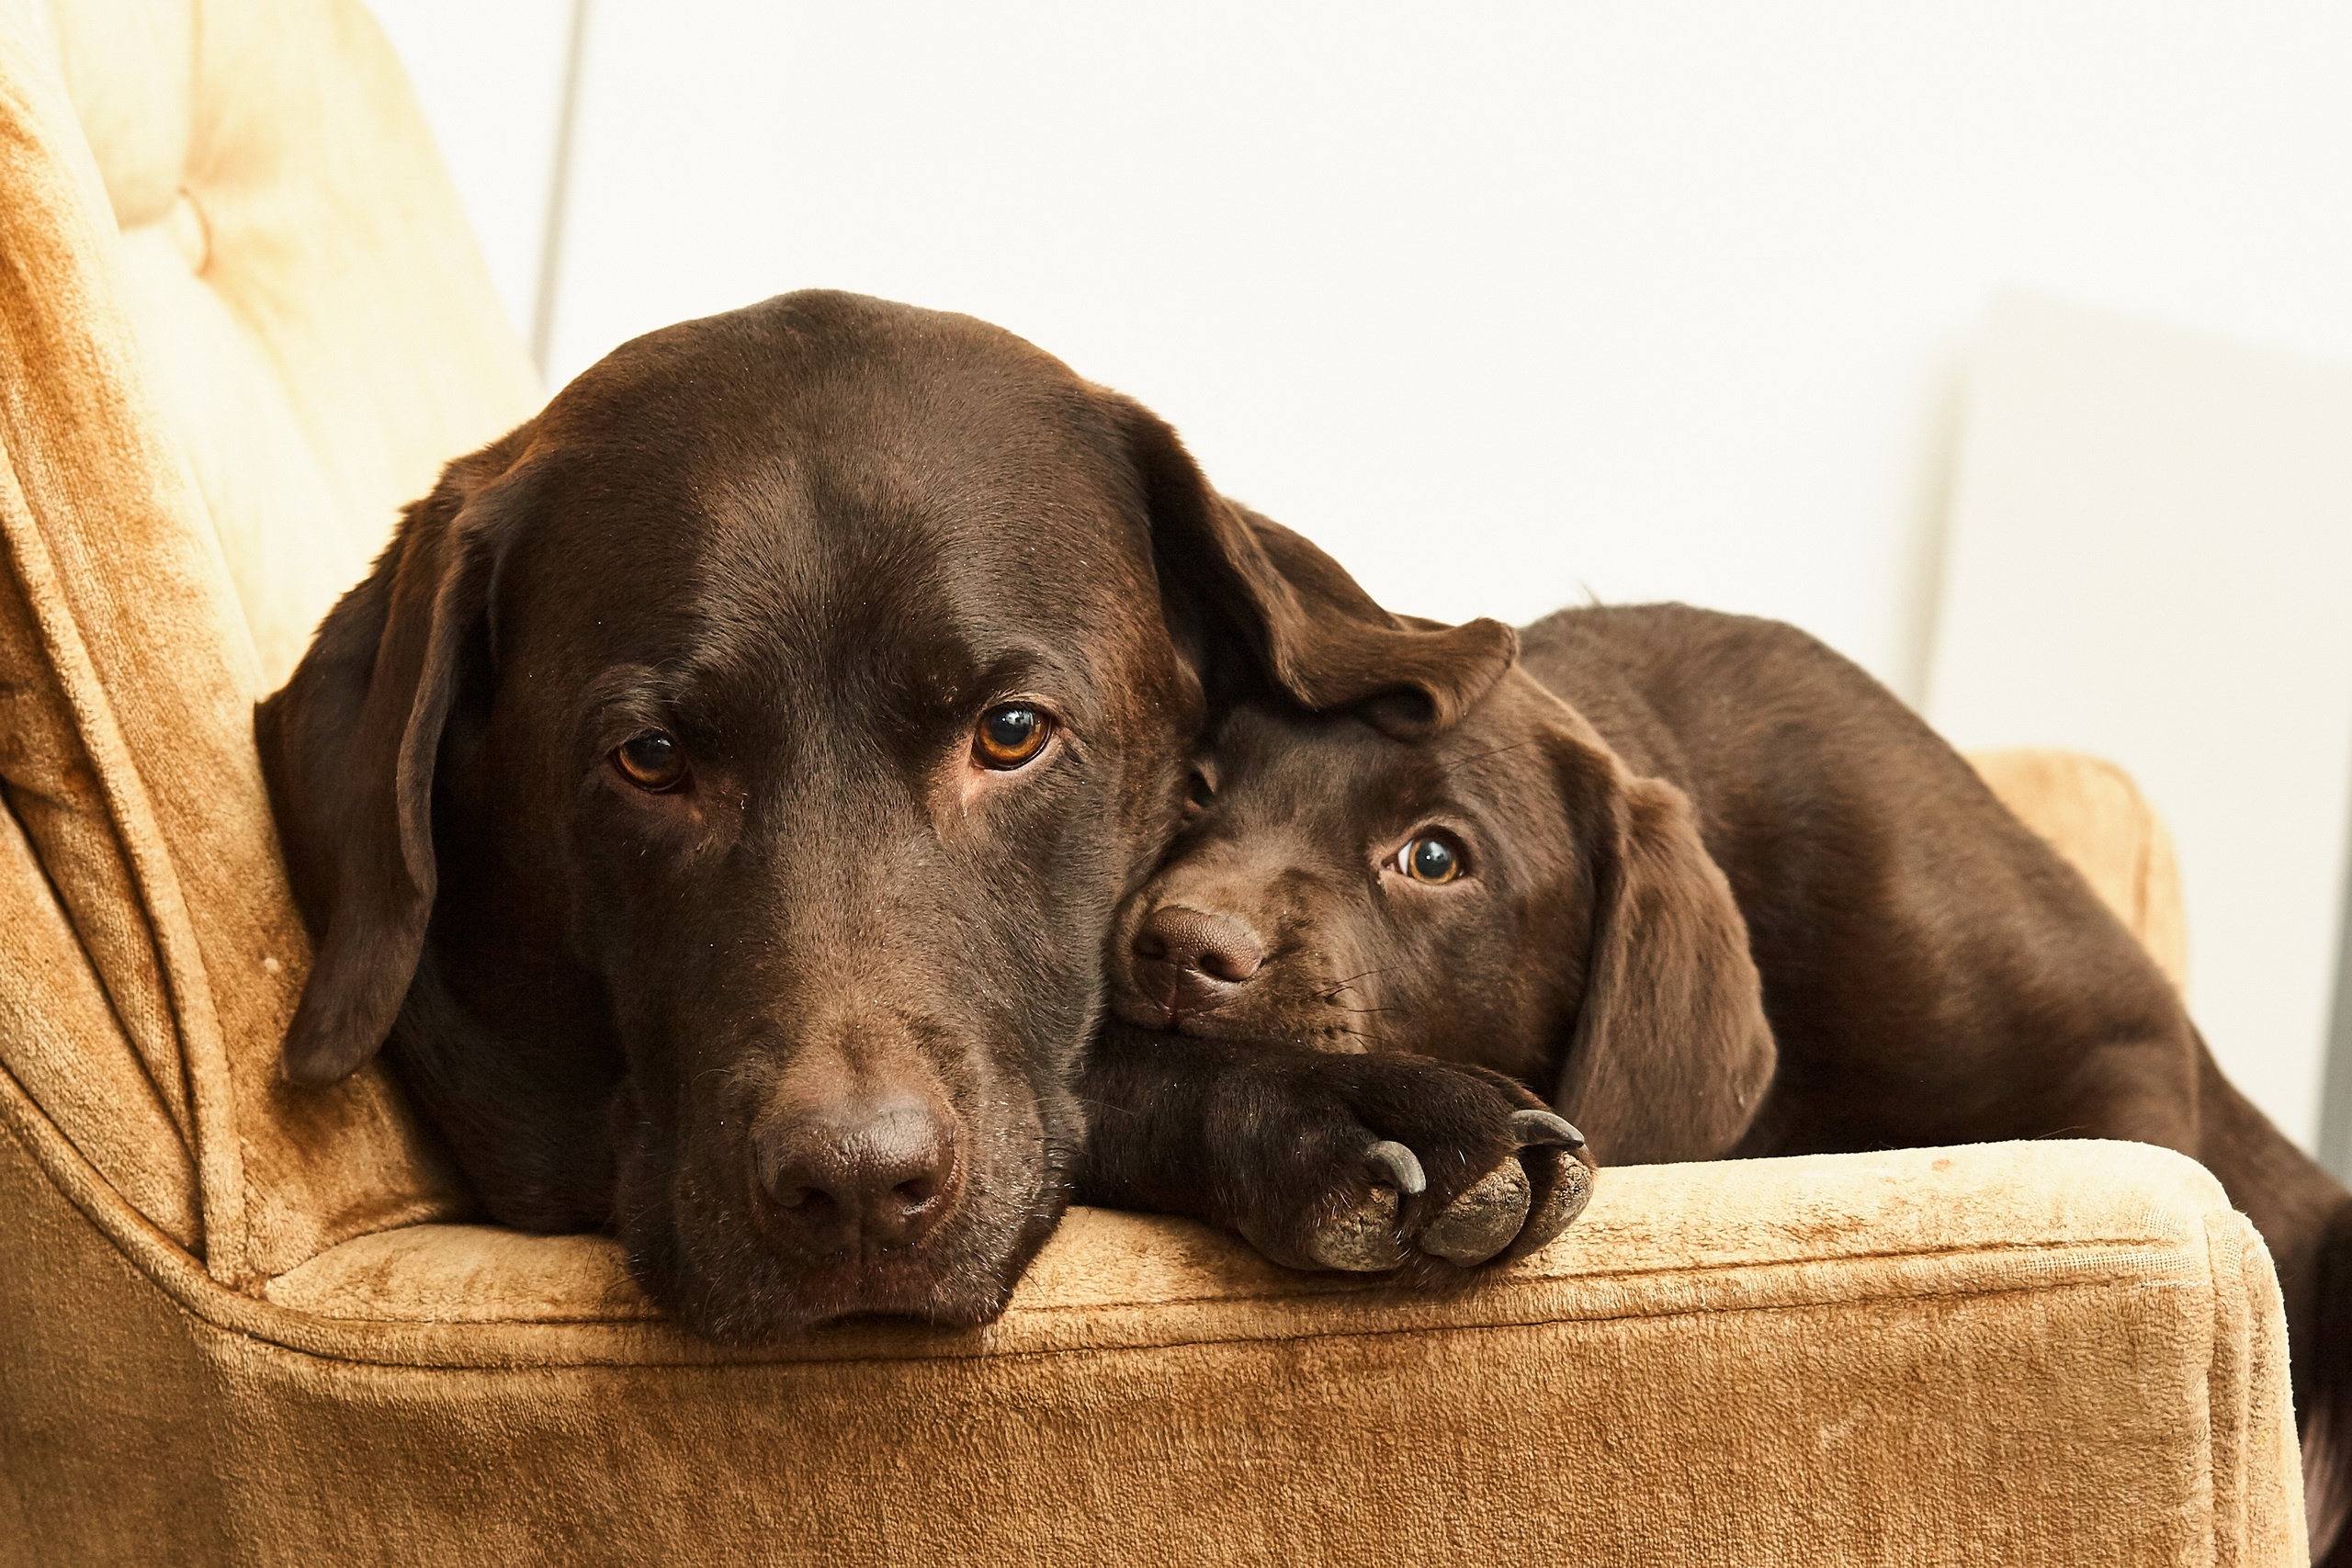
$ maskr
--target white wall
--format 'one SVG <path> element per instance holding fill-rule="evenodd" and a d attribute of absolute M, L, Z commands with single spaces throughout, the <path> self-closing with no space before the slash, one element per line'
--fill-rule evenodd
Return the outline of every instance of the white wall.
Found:
<path fill-rule="evenodd" d="M 2352 8 L 2024 3 L 1415 6 L 1284 5 L 695 6 L 596 0 L 554 367 L 569 374 L 635 331 L 806 284 L 830 284 L 968 310 L 1002 322 L 1174 419 L 1221 485 L 1316 536 L 1400 609 L 1528 617 L 1590 589 L 1611 599 L 1671 595 L 1796 619 L 1916 694 L 1928 510 L 1952 397 L 1951 367 L 1993 286 L 2019 285 L 2309 352 L 2352 356 Z"/>
<path fill-rule="evenodd" d="M 2001 303 L 1974 357 L 1951 517 L 1944 592 L 1927 705 L 1928 718 L 1960 744 L 2056 743 L 2092 750 L 2124 764 L 2172 828 L 2189 919 L 2189 1003 L 2226 1073 L 2306 1147 L 2319 1143 L 2317 1095 L 2336 966 L 2352 757 L 2352 367 L 2329 367 L 2011 297 Z"/>
<path fill-rule="evenodd" d="M 1992 288 L 2014 285 L 2304 353 L 2352 360 L 2352 10 L 2340 5 L 2086 4 L 2081 0 L 1491 6 L 921 5 L 872 7 L 594 0 L 551 367 L 560 380 L 636 331 L 810 283 L 847 287 L 989 315 L 1159 408 L 1186 432 L 1220 484 L 1317 536 L 1400 608 L 1529 616 L 1589 589 L 1611 599 L 1672 595 L 1799 620 L 1917 695 L 1957 359 Z M 564 0 L 376 0 L 419 83 L 519 321 L 526 322 L 562 48 Z"/>
<path fill-rule="evenodd" d="M 375 0 L 370 7 L 406 66 L 421 106 L 433 128 L 507 312 L 524 341 L 530 342 L 543 265 L 574 0 Z"/>
<path fill-rule="evenodd" d="M 797 287 L 829 284 L 970 311 L 1002 322 L 1173 419 L 1222 487 L 1313 535 L 1399 610 L 1525 618 L 1579 596 L 1685 599 L 1796 620 L 1918 699 L 1923 684 L 1962 358 L 1994 289 L 2010 286 L 2328 360 L 2352 357 L 2352 6 L 2042 0 L 1480 5 L 775 5 L 593 0 L 549 364 L 559 380 L 637 331 Z M 544 205 L 524 175 L 549 139 L 561 28 L 449 0 L 375 0 L 414 70 L 494 257 L 519 254 Z M 490 56 L 513 93 L 476 86 Z"/>

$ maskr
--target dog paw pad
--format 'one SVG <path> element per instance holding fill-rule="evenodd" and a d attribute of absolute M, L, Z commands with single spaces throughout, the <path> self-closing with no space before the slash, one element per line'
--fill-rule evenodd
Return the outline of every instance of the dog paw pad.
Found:
<path fill-rule="evenodd" d="M 1423 1251 L 1466 1268 L 1484 1261 L 1509 1246 L 1520 1233 L 1527 1218 L 1531 1201 L 1531 1185 L 1518 1160 L 1508 1161 L 1464 1192 L 1425 1229 L 1419 1243 Z"/>
<path fill-rule="evenodd" d="M 1407 1257 L 1396 1235 L 1401 1201 L 1396 1189 L 1376 1186 L 1344 1212 L 1315 1229 L 1306 1247 L 1314 1261 L 1323 1268 L 1351 1272 L 1380 1272 L 1397 1268 Z"/>
<path fill-rule="evenodd" d="M 1582 1213 L 1593 1192 L 1594 1174 L 1589 1167 L 1568 1155 L 1558 1154 L 1558 1172 L 1541 1201 L 1532 1206 L 1510 1250 L 1513 1257 L 1525 1256 L 1555 1239 Z"/>

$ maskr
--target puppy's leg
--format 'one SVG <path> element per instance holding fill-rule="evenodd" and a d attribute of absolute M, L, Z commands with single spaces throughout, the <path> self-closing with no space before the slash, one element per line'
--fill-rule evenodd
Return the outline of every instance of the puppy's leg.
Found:
<path fill-rule="evenodd" d="M 1371 1272 L 1402 1269 L 1416 1282 L 1437 1283 L 1467 1269 L 1523 1255 L 1556 1236 L 1584 1208 L 1593 1177 L 1577 1132 L 1514 1081 L 1480 1068 L 1405 1055 L 1338 1055 L 1296 1048 L 1248 1046 L 1149 1033 L 1114 1024 L 1098 1043 L 1080 1080 L 1091 1130 L 1077 1175 L 1081 1201 L 1192 1215 L 1236 1231 L 1272 1259 L 1292 1267 Z"/>

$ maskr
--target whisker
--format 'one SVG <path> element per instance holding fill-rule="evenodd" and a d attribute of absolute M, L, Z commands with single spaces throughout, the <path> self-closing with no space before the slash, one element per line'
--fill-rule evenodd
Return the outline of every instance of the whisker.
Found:
<path fill-rule="evenodd" d="M 1328 988 L 1317 993 L 1320 999 L 1329 1001 L 1335 998 L 1339 992 L 1352 986 L 1355 982 L 1386 971 L 1395 965 L 1385 965 L 1375 967 L 1331 984 Z"/>

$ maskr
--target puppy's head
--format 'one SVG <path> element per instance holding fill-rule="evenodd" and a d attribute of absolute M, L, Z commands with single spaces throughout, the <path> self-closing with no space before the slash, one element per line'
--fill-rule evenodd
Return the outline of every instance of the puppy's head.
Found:
<path fill-rule="evenodd" d="M 1555 1099 L 1611 1164 L 1705 1156 L 1730 1149 L 1755 1116 L 1776 1059 L 1742 919 L 1679 790 L 1630 773 L 1581 717 L 1521 671 L 1511 671 L 1463 721 L 1432 737 L 1398 736 L 1357 717 L 1242 707 L 1227 717 L 1193 777 L 1186 824 L 1159 872 L 1122 907 L 1112 952 L 1114 1008 L 1133 1024 L 1225 1039 L 1299 1044 L 1337 1051 L 1410 1051 L 1511 1073 Z"/>
<path fill-rule="evenodd" d="M 1269 690 L 1310 704 L 1387 695 L 1435 725 L 1467 705 L 1511 657 L 1507 627 L 1419 632 L 1388 619 L 1319 553 L 1216 498 L 1165 425 L 1007 334 L 967 319 L 818 293 L 684 325 L 629 344 L 565 389 L 534 423 L 451 468 L 258 720 L 265 761 L 298 895 L 320 947 L 284 1055 L 296 1082 L 338 1077 L 390 1038 L 401 1070 L 500 1219 L 544 1228 L 616 1223 L 648 1290 L 707 1333 L 752 1338 L 852 1312 L 971 1322 L 991 1315 L 1063 1205 L 1064 1168 L 1083 1128 L 1069 1077 L 1100 1010 L 1102 942 L 1120 896 L 1167 840 L 1207 692 Z"/>

